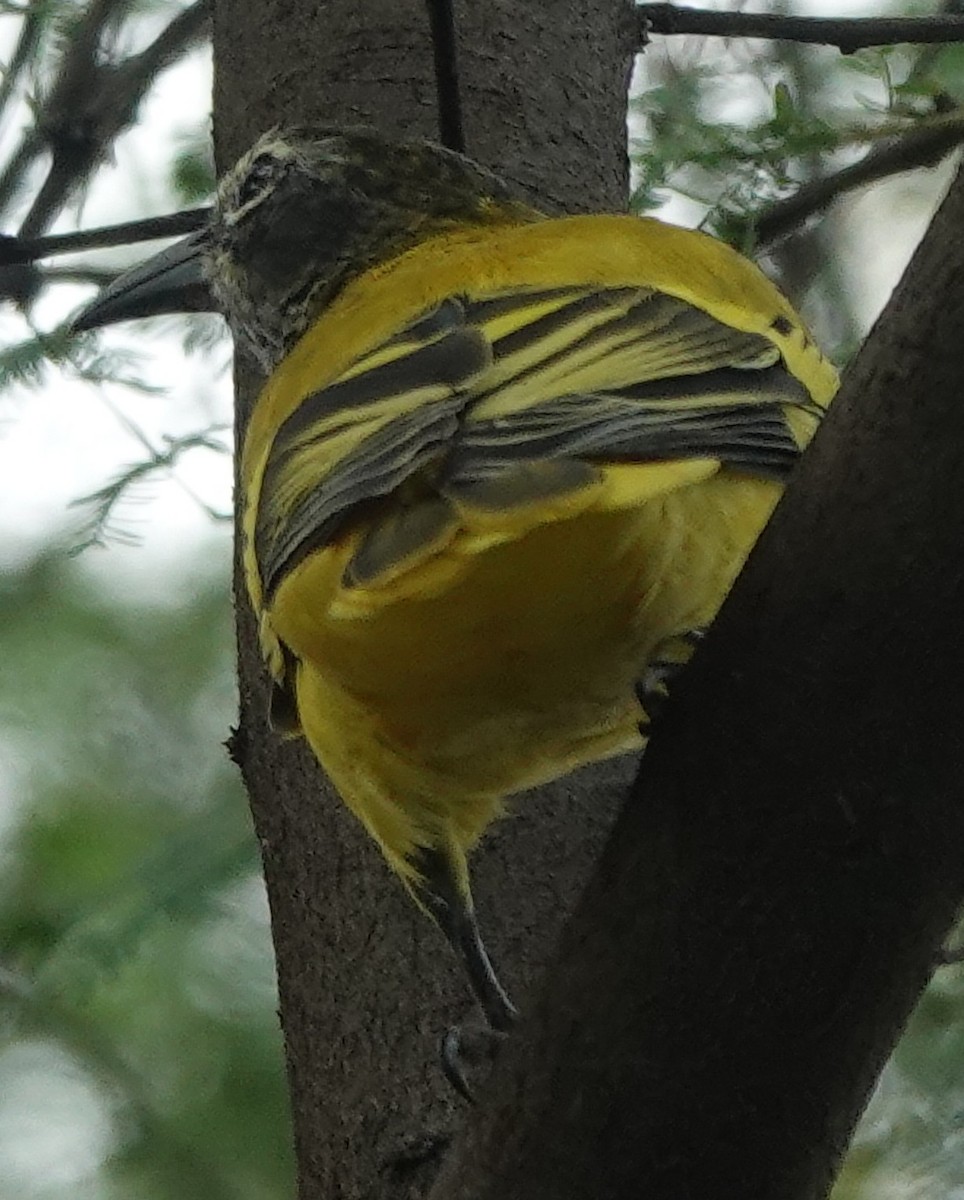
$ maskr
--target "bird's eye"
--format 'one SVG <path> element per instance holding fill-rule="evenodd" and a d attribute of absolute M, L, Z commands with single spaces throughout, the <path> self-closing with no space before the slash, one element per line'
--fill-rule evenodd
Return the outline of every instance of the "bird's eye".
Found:
<path fill-rule="evenodd" d="M 259 198 L 266 192 L 273 181 L 277 172 L 278 160 L 270 154 L 262 154 L 254 159 L 244 177 L 239 183 L 237 195 L 237 209 L 243 209 Z"/>

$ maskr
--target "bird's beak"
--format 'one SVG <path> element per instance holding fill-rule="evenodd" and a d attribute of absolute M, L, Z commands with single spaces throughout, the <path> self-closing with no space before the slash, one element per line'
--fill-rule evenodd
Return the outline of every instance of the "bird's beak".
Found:
<path fill-rule="evenodd" d="M 202 229 L 177 242 L 133 268 L 122 273 L 102 290 L 95 300 L 80 311 L 71 324 L 73 332 L 82 332 L 126 320 L 179 312 L 218 311 L 213 295 L 204 274 L 204 255 L 208 234 Z"/>

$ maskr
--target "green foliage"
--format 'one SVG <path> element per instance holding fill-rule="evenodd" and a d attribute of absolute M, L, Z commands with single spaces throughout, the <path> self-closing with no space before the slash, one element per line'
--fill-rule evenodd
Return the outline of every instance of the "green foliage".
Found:
<path fill-rule="evenodd" d="M 165 437 L 161 447 L 154 447 L 144 435 L 140 439 L 149 456 L 123 468 L 102 487 L 86 496 L 81 497 L 74 503 L 87 510 L 87 519 L 73 552 L 77 553 L 95 546 L 104 546 L 111 542 L 137 542 L 137 535 L 131 535 L 114 519 L 118 506 L 133 490 L 154 476 L 172 472 L 183 455 L 193 449 L 208 449 L 219 453 L 224 451 L 223 435 L 228 431 L 225 425 L 212 425 L 207 428 L 181 437 Z M 230 521 L 230 515 L 207 509 L 212 519 Z"/>
<path fill-rule="evenodd" d="M 49 379 L 53 368 L 59 368 L 65 373 L 94 384 L 115 383 L 134 390 L 156 393 L 162 389 L 145 382 L 139 375 L 140 357 L 130 352 L 103 353 L 97 340 L 89 335 L 76 336 L 64 325 L 49 332 L 35 332 L 27 339 L 0 348 L 0 391 L 16 385 L 37 387 Z"/>
<path fill-rule="evenodd" d="M 774 200 L 789 194 L 799 183 L 798 161 L 813 155 L 831 152 L 841 147 L 843 133 L 829 121 L 799 109 L 785 83 L 774 88 L 772 112 L 748 125 L 695 119 L 674 123 L 674 133 L 640 152 L 634 159 L 642 177 L 631 198 L 635 212 L 661 204 L 660 191 L 672 186 L 680 193 L 706 204 L 714 194 L 713 205 L 704 222 L 718 235 L 739 244 L 746 241 L 743 231 L 764 200 Z M 651 118 L 667 103 L 666 88 L 658 88 L 639 97 L 634 106 L 640 116 Z M 700 99 L 698 91 L 685 97 L 692 106 Z"/>
<path fill-rule="evenodd" d="M 964 1071 L 964 970 L 959 966 L 940 969 L 918 1006 L 865 1115 L 833 1195 L 833 1200 L 911 1200 L 958 1196 L 964 1176 Z"/>
<path fill-rule="evenodd" d="M 275 1020 L 273 965 L 256 851 L 240 781 L 220 746 L 235 714 L 227 539 L 220 540 L 217 572 L 189 577 L 148 605 L 111 597 L 85 579 L 85 564 L 50 556 L 5 579 L 0 597 L 6 635 L 5 668 L 0 679 L 0 739 L 15 770 L 3 780 L 17 798 L 3 841 L 0 892 L 0 1177 L 6 1177 L 3 1098 L 30 1097 L 29 1076 L 14 1047 L 55 1050 L 89 1088 L 88 1102 L 104 1113 L 112 1154 L 96 1165 L 96 1178 L 126 1197 L 179 1200 L 186 1195 L 240 1200 L 289 1194 L 290 1169 L 279 1032 Z M 82 1179 L 72 1179 L 55 1195 L 72 1196 Z M 84 1114 L 67 1109 L 62 1119 L 82 1122 Z M 44 1113 L 22 1114 L 43 1127 Z"/>
<path fill-rule="evenodd" d="M 754 59 L 752 69 L 721 74 L 718 63 L 698 63 L 681 70 L 675 62 L 660 64 L 659 81 L 636 96 L 631 110 L 645 133 L 633 141 L 633 162 L 637 175 L 630 204 L 641 213 L 659 207 L 675 192 L 705 208 L 704 227 L 743 249 L 752 250 L 754 221 L 773 203 L 793 193 L 809 176 L 825 173 L 877 143 L 939 118 L 949 90 L 964 87 L 959 46 L 914 55 L 905 46 L 864 50 L 839 59 L 834 67 L 808 60 L 805 79 L 795 79 L 788 67 L 796 52 Z M 721 112 L 734 113 L 733 119 L 722 119 Z"/>
<path fill-rule="evenodd" d="M 154 602 L 131 599 L 111 574 L 112 548 L 98 561 L 108 586 L 91 583 L 92 553 L 73 559 L 53 553 L 0 579 L 5 658 L 0 679 L 0 1189 L 1 1200 L 67 1200 L 79 1195 L 106 1200 L 266 1200 L 291 1194 L 291 1161 L 270 945 L 256 854 L 238 778 L 220 747 L 235 713 L 227 540 L 217 543 L 217 572 L 154 580 Z M 760 211 L 902 130 L 928 122 L 964 97 L 964 48 L 869 51 L 847 57 L 824 51 L 665 38 L 644 57 L 648 79 L 633 107 L 634 209 L 647 211 L 684 197 L 707 227 L 748 248 Z M 835 1193 L 835 1200 L 894 1200 L 955 1195 L 963 1177 L 960 1117 L 964 1110 L 964 972 L 953 967 L 939 972 L 884 1078 Z M 0 210 L 9 229 L 43 173 L 29 145 L 32 123 L 89 6 L 76 0 L 0 0 L 0 14 L 22 19 L 20 49 L 0 71 L 0 110 L 8 130 L 25 127 L 27 152 L 0 166 Z M 40 334 L 32 326 L 0 347 L 0 390 L 54 384 L 63 375 L 150 390 L 139 358 L 57 329 Z M 217 443 L 219 428 L 199 412 L 196 433 L 151 441 L 130 425 L 144 451 L 89 496 L 85 545 L 126 539 L 115 505 L 149 480 L 171 472 L 185 452 Z M 783 286 L 812 311 L 831 314 L 822 331 L 825 344 L 857 345 L 850 295 L 833 272 L 840 242 L 797 240 L 798 258 L 821 265 L 801 282 L 790 253 L 772 256 Z M 165 174 L 184 205 L 207 200 L 214 184 L 205 123 L 170 149 Z M 119 1 L 99 46 L 109 58 L 135 13 L 168 19 L 181 6 L 166 0 Z M 213 324 L 197 317 L 186 326 L 188 351 L 210 349 Z M 54 1153 L 58 1132 L 78 1130 L 68 1152 Z"/>
<path fill-rule="evenodd" d="M 933 64 L 931 73 L 934 84 L 942 92 L 953 99 L 958 104 L 964 103 L 964 45 L 944 47 Z"/>
<path fill-rule="evenodd" d="M 186 206 L 193 206 L 210 200 L 216 185 L 216 181 L 208 131 L 206 122 L 203 133 L 186 141 L 175 157 L 172 168 L 172 182 L 175 190 Z"/>

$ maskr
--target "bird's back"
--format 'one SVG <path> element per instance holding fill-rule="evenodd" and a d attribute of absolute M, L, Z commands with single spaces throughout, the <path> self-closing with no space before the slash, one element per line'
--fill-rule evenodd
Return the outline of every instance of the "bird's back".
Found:
<path fill-rule="evenodd" d="M 258 403 L 244 456 L 248 583 L 262 609 L 263 637 L 281 687 L 293 688 L 303 730 L 340 791 L 404 876 L 421 832 L 447 823 L 462 850 L 474 842 L 507 794 L 641 743 L 635 684 L 654 651 L 674 636 L 710 622 L 778 498 L 785 478 L 833 391 L 835 377 L 784 300 L 751 265 L 711 238 L 630 217 L 590 217 L 553 220 L 434 238 L 351 283 L 281 364 Z"/>

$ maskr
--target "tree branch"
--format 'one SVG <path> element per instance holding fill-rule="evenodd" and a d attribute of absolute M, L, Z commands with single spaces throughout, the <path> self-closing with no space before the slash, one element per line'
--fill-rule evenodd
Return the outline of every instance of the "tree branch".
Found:
<path fill-rule="evenodd" d="M 211 207 L 202 207 L 128 222 L 36 238 L 26 238 L 0 234 L 0 267 L 30 263 L 47 257 L 93 249 L 100 249 L 184 235 L 202 228 L 212 213 Z"/>
<path fill-rule="evenodd" d="M 114 280 L 118 276 L 118 271 L 88 266 L 61 266 L 44 268 L 41 273 L 42 286 L 52 283 L 75 283 L 95 285 L 99 288 L 103 288 Z"/>
<path fill-rule="evenodd" d="M 431 1195 L 451 1200 L 620 1200 L 627 1196 L 813 1200 L 826 1195 L 859 1114 L 923 986 L 964 897 L 964 798 L 955 714 L 964 706 L 964 640 L 953 637 L 964 596 L 960 446 L 964 437 L 964 293 L 964 175 L 959 175 L 887 310 L 869 339 L 789 490 L 692 666 L 675 691 L 627 805 L 528 1018 L 503 1053 L 461 1153 L 444 1167 Z"/>
<path fill-rule="evenodd" d="M 49 225 L 74 187 L 88 176 L 118 135 L 133 121 L 140 103 L 159 71 L 173 62 L 208 30 L 214 0 L 199 0 L 179 13 L 148 48 L 118 65 L 99 65 L 95 59 L 99 41 L 92 28 L 70 48 L 54 88 L 37 121 L 53 155 L 50 170 L 19 230 L 23 237 L 36 237 Z M 100 0 L 91 8 L 107 12 L 119 0 Z"/>
<path fill-rule="evenodd" d="M 819 18 L 766 13 L 726 12 L 659 3 L 638 5 L 636 11 L 640 46 L 646 45 L 651 34 L 672 35 L 696 34 L 712 36 L 757 38 L 833 45 L 848 55 L 864 47 L 905 43 L 951 43 L 964 40 L 964 16 L 933 16 L 917 18 Z"/>
<path fill-rule="evenodd" d="M 31 62 L 40 40 L 44 22 L 44 16 L 41 5 L 35 3 L 25 12 L 14 51 L 0 79 L 0 114 L 3 112 L 25 67 Z"/>
<path fill-rule="evenodd" d="M 214 0 L 200 0 L 179 12 L 146 50 L 118 64 L 99 63 L 98 56 L 105 30 L 126 4 L 127 0 L 92 0 L 82 15 L 62 59 L 54 85 L 41 104 L 35 126 L 28 130 L 0 179 L 0 208 L 16 191 L 23 176 L 46 147 L 52 153 L 49 171 L 19 228 L 24 243 L 37 239 L 55 218 L 74 188 L 90 174 L 119 134 L 133 121 L 140 103 L 159 71 L 172 63 L 205 33 L 210 21 Z M 42 284 L 41 274 L 28 265 L 9 265 L 0 272 L 0 296 L 28 305 Z M 24 264 L 27 256 L 9 262 Z"/>
<path fill-rule="evenodd" d="M 6 207 L 18 191 L 28 171 L 48 146 L 43 127 L 48 115 L 59 110 L 68 111 L 99 69 L 94 60 L 105 30 L 121 9 L 126 0 L 93 0 L 72 22 L 71 35 L 67 40 L 51 88 L 41 99 L 34 121 L 24 133 L 20 144 L 13 153 L 0 179 L 0 212 Z"/>
<path fill-rule="evenodd" d="M 964 141 L 964 112 L 955 122 L 913 129 L 903 136 L 873 149 L 861 160 L 824 177 L 815 179 L 801 186 L 797 192 L 762 209 L 754 222 L 755 242 L 758 247 L 764 247 L 780 239 L 847 192 L 899 173 L 923 167 L 932 167 Z"/>
<path fill-rule="evenodd" d="M 13 150 L 0 175 L 0 214 L 4 211 L 18 194 L 28 171 L 44 150 L 45 142 L 34 124 L 25 130 L 18 146 Z"/>

